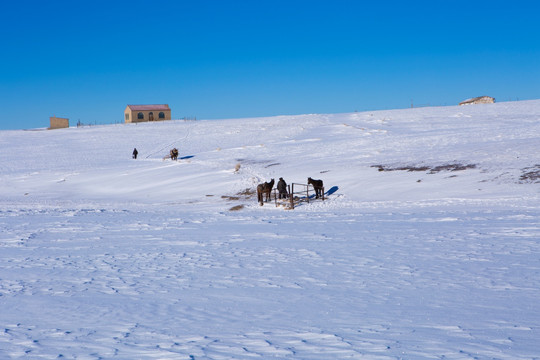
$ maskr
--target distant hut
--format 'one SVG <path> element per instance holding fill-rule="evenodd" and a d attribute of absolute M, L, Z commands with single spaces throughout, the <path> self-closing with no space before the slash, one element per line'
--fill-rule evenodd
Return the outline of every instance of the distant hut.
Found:
<path fill-rule="evenodd" d="M 495 103 L 495 99 L 493 97 L 487 96 L 479 96 L 481 97 L 477 97 L 469 99 L 468 99 L 459 103 L 459 105 L 465 105 L 482 104 L 486 104 Z"/>
<path fill-rule="evenodd" d="M 53 116 L 54 117 L 50 117 L 50 125 L 49 129 L 53 129 L 68 128 L 69 126 L 69 119 L 67 118 L 61 118 Z"/>
<path fill-rule="evenodd" d="M 171 120 L 171 110 L 167 104 L 162 104 L 160 105 L 127 105 L 127 106 L 124 112 L 125 123 L 130 123 L 143 122 L 154 121 Z"/>

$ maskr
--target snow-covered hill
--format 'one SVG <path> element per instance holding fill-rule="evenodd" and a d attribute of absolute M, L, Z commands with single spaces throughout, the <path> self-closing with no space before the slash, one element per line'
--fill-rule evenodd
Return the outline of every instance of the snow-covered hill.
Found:
<path fill-rule="evenodd" d="M 169 358 L 173 359 L 272 358 L 330 359 L 347 358 L 480 358 L 540 358 L 540 261 L 540 158 L 540 100 L 485 105 L 211 121 L 178 121 L 86 127 L 49 131 L 0 131 L 0 229 L 0 355 L 4 358 Z M 306 184 L 308 176 L 325 181 L 326 201 L 299 202 L 293 211 L 270 203 L 259 206 L 254 195 L 256 184 L 281 177 L 290 183 Z M 164 159 L 172 147 L 180 149 L 179 161 Z M 130 158 L 134 146 L 140 152 L 137 160 Z"/>

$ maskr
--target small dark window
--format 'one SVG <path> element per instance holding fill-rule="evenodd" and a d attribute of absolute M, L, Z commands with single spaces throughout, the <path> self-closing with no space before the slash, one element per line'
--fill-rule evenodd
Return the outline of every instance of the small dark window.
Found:
<path fill-rule="evenodd" d="M 159 116 L 159 119 L 164 119 L 165 117 L 165 116 L 164 112 L 160 112 L 158 116 Z"/>
<path fill-rule="evenodd" d="M 125 120 L 128 121 L 129 121 L 129 114 L 125 114 Z"/>
<path fill-rule="evenodd" d="M 139 112 L 137 116 L 139 120 L 140 119 L 144 119 L 144 114 L 141 112 Z"/>

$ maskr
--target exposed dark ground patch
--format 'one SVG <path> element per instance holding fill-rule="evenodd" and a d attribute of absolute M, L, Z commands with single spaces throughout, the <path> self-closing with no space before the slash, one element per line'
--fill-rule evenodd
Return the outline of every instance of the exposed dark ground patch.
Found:
<path fill-rule="evenodd" d="M 222 195 L 221 198 L 228 201 L 232 201 L 247 200 L 253 198 L 256 193 L 257 192 L 253 189 L 247 188 L 243 190 L 234 195 Z"/>
<path fill-rule="evenodd" d="M 539 164 L 535 165 L 535 166 L 522 169 L 523 173 L 520 177 L 520 182 L 525 183 L 540 183 L 540 166 Z"/>
<path fill-rule="evenodd" d="M 234 195 L 222 195 L 221 198 L 227 201 L 245 201 L 251 199 L 255 196 L 256 192 L 254 189 L 247 188 L 243 190 Z M 244 208 L 245 204 L 241 204 L 233 206 L 228 210 L 230 211 L 238 211 Z"/>
<path fill-rule="evenodd" d="M 242 203 L 241 205 L 237 205 L 230 208 L 229 211 L 238 211 L 244 208 L 244 206 Z"/>
<path fill-rule="evenodd" d="M 433 166 L 429 166 L 425 165 L 421 166 L 417 166 L 411 165 L 394 167 L 385 165 L 373 165 L 370 167 L 378 168 L 378 171 L 397 171 L 420 172 L 426 172 L 429 174 L 433 174 L 438 173 L 442 171 L 447 171 L 451 172 L 456 171 L 461 171 L 469 169 L 474 169 L 478 166 L 474 164 L 470 164 L 452 163 L 454 164 L 449 164 Z"/>
<path fill-rule="evenodd" d="M 237 193 L 237 195 L 248 199 L 253 197 L 256 193 L 255 189 L 247 188 L 246 189 Z"/>

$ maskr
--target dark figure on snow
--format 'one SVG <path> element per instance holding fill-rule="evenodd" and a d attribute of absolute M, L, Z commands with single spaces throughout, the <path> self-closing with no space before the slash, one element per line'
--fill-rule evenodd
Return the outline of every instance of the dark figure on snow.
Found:
<path fill-rule="evenodd" d="M 134 148 L 133 153 L 133 159 L 137 159 L 138 152 L 136 148 Z"/>
<path fill-rule="evenodd" d="M 261 206 L 263 205 L 264 197 L 267 203 L 270 200 L 271 196 L 271 192 L 273 188 L 274 183 L 274 179 L 272 178 L 270 182 L 266 182 L 258 185 L 257 188 L 257 195 L 258 201 Z"/>
<path fill-rule="evenodd" d="M 178 156 L 178 149 L 176 148 L 172 148 L 174 149 L 170 150 L 170 156 L 172 160 L 177 160 Z"/>
<path fill-rule="evenodd" d="M 316 180 L 309 177 L 308 180 L 308 184 L 313 186 L 314 190 L 315 190 L 316 198 L 318 198 L 321 196 L 323 196 L 323 181 L 321 180 Z"/>
<path fill-rule="evenodd" d="M 279 199 L 286 199 L 288 194 L 287 189 L 287 185 L 283 178 L 281 176 L 277 184 L 278 195 Z"/>

